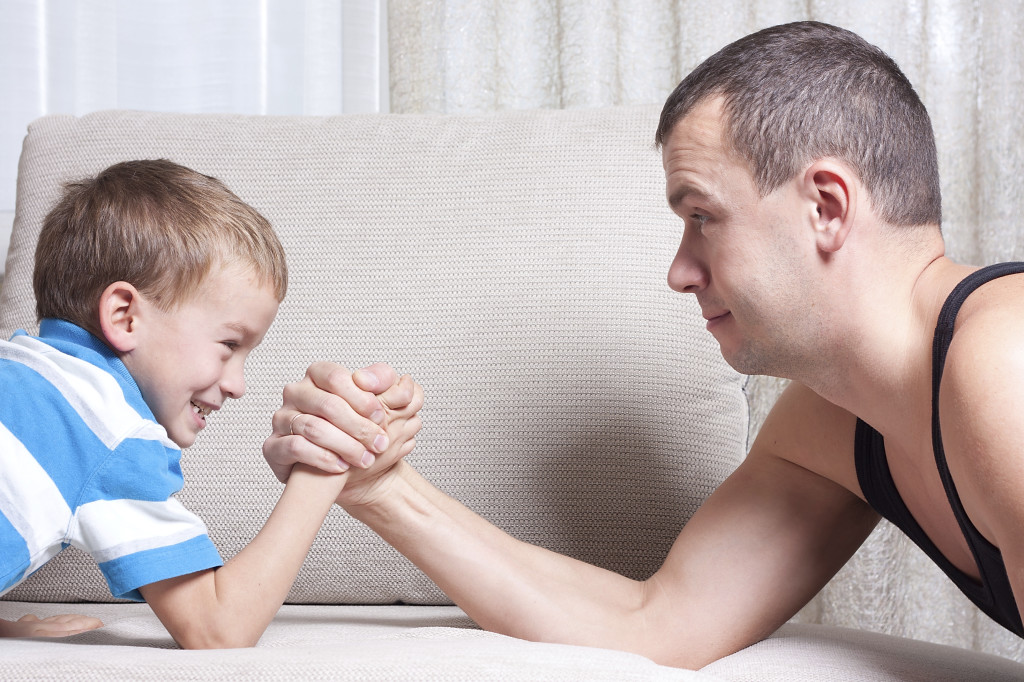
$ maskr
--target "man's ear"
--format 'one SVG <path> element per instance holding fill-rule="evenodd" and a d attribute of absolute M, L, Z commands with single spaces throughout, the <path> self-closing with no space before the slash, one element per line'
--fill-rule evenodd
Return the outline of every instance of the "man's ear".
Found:
<path fill-rule="evenodd" d="M 137 289 L 132 285 L 122 280 L 111 284 L 102 292 L 99 302 L 99 326 L 103 336 L 108 345 L 117 352 L 124 353 L 134 350 L 138 341 L 137 327 L 142 298 Z"/>
<path fill-rule="evenodd" d="M 852 229 L 857 205 L 857 184 L 851 171 L 843 164 L 831 159 L 823 159 L 814 162 L 806 169 L 803 180 L 803 188 L 813 205 L 815 212 L 812 216 L 818 249 L 823 253 L 834 253 L 839 251 L 843 246 Z"/>

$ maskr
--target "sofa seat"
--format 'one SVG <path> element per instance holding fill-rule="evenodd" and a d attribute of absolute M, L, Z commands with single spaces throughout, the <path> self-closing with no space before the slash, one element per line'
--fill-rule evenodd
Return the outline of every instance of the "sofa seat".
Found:
<path fill-rule="evenodd" d="M 719 680 L 716 676 L 658 665 L 641 656 L 611 650 L 528 642 L 480 630 L 458 607 L 398 605 L 285 605 L 254 649 L 180 651 L 148 606 L 141 604 L 52 604 L 1 602 L 0 614 L 10 619 L 31 612 L 41 617 L 76 610 L 102 619 L 106 627 L 57 642 L 42 639 L 8 640 L 0 643 L 0 680 L 74 680 L 104 682 L 112 680 L 245 680 L 268 679 L 382 681 L 388 680 L 547 681 L 581 680 L 695 682 Z"/>
<path fill-rule="evenodd" d="M 178 648 L 145 604 L 53 604 L 1 602 L 0 614 L 10 619 L 31 612 L 42 617 L 74 610 L 101 618 L 106 627 L 58 642 L 40 639 L 8 640 L 0 644 L 0 679 L 5 680 L 231 680 L 277 679 L 382 681 L 391 680 L 542 681 L 561 682 L 568 680 L 734 682 L 958 682 L 964 680 L 1010 682 L 1024 679 L 1024 666 L 1006 659 L 952 647 L 838 627 L 789 623 L 768 639 L 695 672 L 658 665 L 641 656 L 605 649 L 528 642 L 480 630 L 458 607 L 398 605 L 284 605 L 255 649 L 185 651 Z"/>

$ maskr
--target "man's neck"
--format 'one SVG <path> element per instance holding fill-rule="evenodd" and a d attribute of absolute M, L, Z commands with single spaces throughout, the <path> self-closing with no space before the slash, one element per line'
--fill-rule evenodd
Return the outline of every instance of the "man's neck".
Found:
<path fill-rule="evenodd" d="M 927 426 L 930 412 L 931 349 L 935 325 L 941 307 L 950 291 L 972 268 L 952 262 L 939 253 L 923 258 L 912 268 L 910 263 L 881 263 L 872 276 L 857 284 L 857 293 L 851 295 L 849 309 L 840 322 L 842 331 L 828 351 L 829 364 L 805 375 L 794 377 L 831 402 L 862 418 L 881 432 L 917 431 L 920 424 Z"/>

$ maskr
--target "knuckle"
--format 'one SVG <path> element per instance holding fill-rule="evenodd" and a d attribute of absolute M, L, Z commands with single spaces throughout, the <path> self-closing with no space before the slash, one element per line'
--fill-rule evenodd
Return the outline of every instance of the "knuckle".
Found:
<path fill-rule="evenodd" d="M 351 374 L 344 366 L 336 364 L 332 364 L 325 374 L 323 388 L 335 392 L 340 391 L 348 387 L 352 383 Z"/>
<path fill-rule="evenodd" d="M 407 433 L 413 435 L 418 434 L 422 427 L 422 420 L 418 417 L 414 417 L 408 421 L 406 429 Z"/>
<path fill-rule="evenodd" d="M 304 438 L 316 442 L 323 434 L 323 429 L 320 421 L 314 417 L 295 421 L 293 429 L 295 435 L 300 435 Z"/>
<path fill-rule="evenodd" d="M 343 400 L 332 393 L 321 393 L 317 401 L 316 408 L 316 414 L 332 422 L 336 420 L 342 411 Z"/>
<path fill-rule="evenodd" d="M 286 405 L 290 403 L 294 398 L 296 392 L 301 382 L 293 382 L 285 385 L 282 390 L 282 394 L 283 400 Z"/>

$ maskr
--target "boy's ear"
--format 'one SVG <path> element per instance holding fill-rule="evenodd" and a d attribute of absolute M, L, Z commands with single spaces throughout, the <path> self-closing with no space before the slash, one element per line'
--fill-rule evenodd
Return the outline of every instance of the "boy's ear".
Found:
<path fill-rule="evenodd" d="M 824 253 L 835 253 L 842 248 L 853 226 L 857 203 L 857 185 L 853 175 L 846 166 L 831 159 L 824 159 L 813 162 L 804 172 L 803 187 L 814 206 L 816 213 L 812 216 L 818 250 Z"/>
<path fill-rule="evenodd" d="M 111 284 L 102 292 L 99 302 L 99 326 L 105 340 L 116 352 L 127 353 L 136 347 L 138 340 L 137 330 L 139 309 L 142 302 L 140 292 L 132 285 L 122 280 Z"/>

